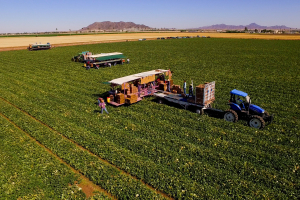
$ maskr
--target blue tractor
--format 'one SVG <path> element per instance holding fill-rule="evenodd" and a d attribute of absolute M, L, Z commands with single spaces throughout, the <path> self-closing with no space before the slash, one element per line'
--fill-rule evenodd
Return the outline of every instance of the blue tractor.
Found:
<path fill-rule="evenodd" d="M 227 121 L 234 122 L 238 121 L 239 118 L 243 118 L 247 120 L 248 120 L 248 125 L 255 128 L 259 129 L 263 129 L 265 127 L 265 123 L 267 122 L 271 123 L 273 119 L 273 116 L 270 116 L 269 113 L 257 105 L 251 104 L 251 100 L 247 93 L 235 89 L 230 92 L 231 96 L 228 105 L 230 105 L 230 109 L 225 111 L 224 118 Z"/>

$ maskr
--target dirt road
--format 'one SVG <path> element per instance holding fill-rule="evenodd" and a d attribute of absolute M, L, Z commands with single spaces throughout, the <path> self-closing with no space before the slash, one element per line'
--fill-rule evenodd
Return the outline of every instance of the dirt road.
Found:
<path fill-rule="evenodd" d="M 213 38 L 233 38 L 256 39 L 261 39 L 284 40 L 300 40 L 300 35 L 292 35 L 270 34 L 259 34 L 237 33 L 203 33 L 169 32 L 171 33 L 163 32 L 161 33 L 158 32 L 154 33 L 133 33 L 111 34 L 82 35 L 59 36 L 49 37 L 0 37 L 0 51 L 14 50 L 21 49 L 26 49 L 29 44 L 40 43 L 49 43 L 55 46 L 65 46 L 85 44 L 100 43 L 114 42 L 127 41 L 135 41 L 141 38 L 151 39 L 155 39 L 158 37 L 165 37 L 188 36 L 209 36 Z"/>

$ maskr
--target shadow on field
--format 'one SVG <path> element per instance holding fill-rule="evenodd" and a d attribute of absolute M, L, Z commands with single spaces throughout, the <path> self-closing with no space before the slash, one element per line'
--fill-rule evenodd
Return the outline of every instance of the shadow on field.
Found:
<path fill-rule="evenodd" d="M 224 115 L 224 111 L 222 111 L 217 109 L 211 108 L 213 109 L 206 109 L 204 110 L 204 114 L 209 115 L 207 116 L 215 118 L 219 119 L 223 119 Z M 164 101 L 163 104 L 164 104 L 171 107 L 178 109 L 185 109 L 185 108 L 178 104 L 167 101 Z M 191 112 L 195 112 L 195 109 L 190 106 L 190 107 L 186 109 L 189 110 Z M 158 99 L 154 99 L 150 101 L 157 103 L 158 104 L 159 104 Z"/>
<path fill-rule="evenodd" d="M 224 111 L 219 110 L 215 109 L 206 109 L 205 111 L 205 115 L 206 114 L 210 117 L 216 118 L 219 119 L 223 119 L 224 115 Z"/>

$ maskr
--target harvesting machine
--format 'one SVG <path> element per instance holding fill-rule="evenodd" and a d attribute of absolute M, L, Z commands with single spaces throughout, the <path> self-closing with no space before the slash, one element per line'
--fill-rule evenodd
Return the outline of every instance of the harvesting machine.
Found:
<path fill-rule="evenodd" d="M 30 51 L 35 50 L 44 50 L 51 49 L 51 44 L 50 43 L 44 44 L 39 44 L 35 43 L 37 44 L 30 44 L 27 49 Z"/>
<path fill-rule="evenodd" d="M 123 53 L 118 52 L 106 53 L 94 54 L 94 56 L 91 52 L 87 51 L 83 51 L 85 52 L 80 53 L 72 58 L 72 61 L 85 63 L 85 66 L 88 67 L 96 67 L 98 68 L 100 66 L 108 66 L 109 63 L 114 65 L 118 64 L 122 64 L 125 62 L 125 58 L 126 58 L 123 54 Z"/>

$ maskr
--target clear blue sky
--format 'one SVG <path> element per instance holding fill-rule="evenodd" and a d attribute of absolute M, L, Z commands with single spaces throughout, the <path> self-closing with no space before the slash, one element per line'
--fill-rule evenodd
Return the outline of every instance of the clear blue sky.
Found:
<path fill-rule="evenodd" d="M 239 25 L 247 25 L 251 23 L 255 23 L 266 26 L 283 25 L 294 28 L 300 28 L 300 0 L 179 0 L 81 0 L 0 0 L 0 33 L 56 31 L 56 27 L 59 31 L 78 30 L 95 22 L 110 21 L 116 22 L 123 21 L 146 25 L 155 28 L 194 28 L 216 24 Z"/>

